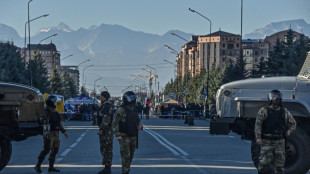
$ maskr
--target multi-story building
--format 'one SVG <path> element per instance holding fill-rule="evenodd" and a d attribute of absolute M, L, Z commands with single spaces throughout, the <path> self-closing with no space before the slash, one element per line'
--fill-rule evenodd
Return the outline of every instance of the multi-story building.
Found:
<path fill-rule="evenodd" d="M 193 77 L 200 73 L 201 68 L 202 69 L 208 70 L 212 65 L 222 68 L 232 63 L 234 66 L 242 51 L 244 62 L 245 60 L 246 65 L 245 70 L 251 70 L 257 66 L 262 58 L 265 62 L 269 57 L 268 53 L 276 44 L 278 37 L 281 42 L 286 42 L 286 36 L 289 30 L 285 30 L 266 37 L 264 40 L 258 39 L 253 39 L 241 40 L 241 37 L 242 36 L 222 31 L 218 31 L 208 35 L 200 36 L 192 36 L 191 41 L 186 44 L 182 47 L 182 52 L 178 54 L 177 59 L 177 77 L 183 79 L 187 72 Z M 294 32 L 294 39 L 299 40 L 302 34 Z M 309 37 L 305 36 L 304 35 L 304 39 L 309 40 Z"/>
<path fill-rule="evenodd" d="M 31 59 L 33 59 L 35 55 L 40 54 L 43 60 L 44 60 L 44 65 L 46 66 L 48 73 L 49 78 L 51 76 L 54 69 L 57 69 L 60 73 L 60 55 L 56 48 L 55 44 L 51 43 L 49 44 L 32 44 L 30 45 Z M 23 49 L 22 53 L 22 57 L 24 57 L 26 62 L 30 61 L 29 60 L 29 44 L 28 44 L 26 49 Z"/>
<path fill-rule="evenodd" d="M 264 42 L 264 40 L 260 39 L 245 39 L 247 40 L 242 40 L 243 54 L 243 58 L 246 64 L 245 67 L 246 70 L 250 70 L 254 69 L 256 65 L 258 65 L 261 59 L 264 61 L 266 61 L 268 57 L 269 45 L 269 44 Z"/>
<path fill-rule="evenodd" d="M 283 30 L 285 31 L 281 31 L 266 37 L 264 40 L 265 40 L 265 43 L 269 44 L 270 51 L 271 50 L 273 50 L 273 48 L 276 44 L 278 38 L 280 41 L 281 42 L 286 42 L 287 40 L 286 36 L 289 30 Z M 294 41 L 299 40 L 302 34 L 297 32 L 293 31 L 294 39 Z M 304 35 L 304 39 L 310 40 L 309 39 L 309 37 L 305 36 Z"/>
<path fill-rule="evenodd" d="M 77 89 L 79 89 L 79 78 L 80 74 L 79 71 L 78 66 L 61 66 L 61 72 L 62 72 L 66 71 L 74 81 L 76 88 Z"/>
<path fill-rule="evenodd" d="M 201 69 L 208 69 L 208 61 L 210 67 L 213 65 L 217 67 L 223 67 L 228 64 L 230 59 L 231 60 L 232 60 L 234 64 L 236 62 L 236 58 L 240 56 L 241 42 L 241 36 L 226 32 L 222 31 L 218 31 L 204 36 L 199 36 L 198 40 L 199 48 L 200 68 Z"/>

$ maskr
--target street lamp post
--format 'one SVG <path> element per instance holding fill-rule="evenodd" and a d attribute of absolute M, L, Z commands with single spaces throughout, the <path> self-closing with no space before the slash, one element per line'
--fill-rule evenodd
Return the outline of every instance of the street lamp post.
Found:
<path fill-rule="evenodd" d="M 174 69 L 174 78 L 176 78 L 176 74 L 175 76 L 176 69 L 175 71 L 176 65 L 175 64 L 167 60 L 164 60 L 164 61 L 173 65 Z"/>
<path fill-rule="evenodd" d="M 26 47 L 26 30 L 27 24 L 31 22 L 32 21 L 33 21 L 42 17 L 46 17 L 50 15 L 48 14 L 44 14 L 46 15 L 42 15 L 33 19 L 29 21 L 26 21 L 25 26 L 25 31 L 24 44 L 25 49 Z"/>
<path fill-rule="evenodd" d="M 187 42 L 190 42 L 188 40 L 174 33 L 169 33 L 171 34 L 178 37 Z"/>
<path fill-rule="evenodd" d="M 172 53 L 178 55 L 178 52 L 174 49 L 167 45 L 164 45 L 165 47 L 173 51 Z"/>
<path fill-rule="evenodd" d="M 87 62 L 91 60 L 89 59 L 87 60 L 86 60 L 77 65 L 79 71 L 79 66 L 82 65 L 82 64 Z M 83 81 L 82 80 L 81 85 L 83 85 Z"/>
<path fill-rule="evenodd" d="M 31 60 L 31 56 L 30 41 L 30 19 L 29 8 L 30 2 L 33 0 L 29 0 L 28 3 L 28 31 L 29 37 L 28 35 L 29 39 L 28 42 L 29 40 L 29 62 L 30 76 L 30 86 L 32 86 L 32 73 Z"/>
<path fill-rule="evenodd" d="M 104 78 L 101 77 L 97 79 L 94 81 L 94 101 L 96 98 L 96 82 Z"/>
<path fill-rule="evenodd" d="M 54 34 L 52 35 L 51 35 L 43 39 L 39 42 L 39 44 L 43 41 L 51 37 L 57 36 L 59 34 Z"/>
<path fill-rule="evenodd" d="M 63 60 L 69 57 L 73 56 L 73 54 L 71 54 L 61 59 L 62 60 Z"/>
<path fill-rule="evenodd" d="M 82 82 L 82 86 L 85 86 L 84 77 L 84 70 L 87 68 L 94 66 L 95 65 L 88 65 L 90 66 L 85 66 L 87 67 L 83 68 L 83 73 Z"/>
<path fill-rule="evenodd" d="M 198 12 L 190 8 L 189 9 L 191 12 L 196 13 L 202 17 L 206 19 L 210 22 L 210 27 L 209 42 L 208 56 L 207 63 L 207 97 L 206 95 L 207 99 L 208 101 L 209 89 L 209 68 L 210 70 L 209 63 L 211 55 L 210 48 L 211 50 L 211 32 L 212 24 L 211 20 Z M 204 67 L 204 58 L 203 60 L 203 69 Z"/>

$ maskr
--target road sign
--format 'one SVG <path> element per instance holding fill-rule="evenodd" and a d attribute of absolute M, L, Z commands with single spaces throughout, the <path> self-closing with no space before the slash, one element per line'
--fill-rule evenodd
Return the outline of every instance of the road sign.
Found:
<path fill-rule="evenodd" d="M 173 98 L 174 97 L 174 93 L 171 92 L 170 94 L 170 98 Z"/>
<path fill-rule="evenodd" d="M 187 96 L 188 94 L 189 96 L 190 91 L 187 89 L 185 89 L 183 93 Z"/>
<path fill-rule="evenodd" d="M 205 100 L 205 96 L 206 97 L 203 93 L 200 97 L 201 100 Z"/>

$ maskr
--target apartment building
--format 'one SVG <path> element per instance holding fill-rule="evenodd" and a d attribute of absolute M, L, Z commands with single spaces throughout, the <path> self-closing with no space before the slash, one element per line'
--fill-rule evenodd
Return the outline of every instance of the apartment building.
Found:
<path fill-rule="evenodd" d="M 246 70 L 250 70 L 254 69 L 256 65 L 258 65 L 261 59 L 261 58 L 265 61 L 266 61 L 268 57 L 269 45 L 268 43 L 264 42 L 264 40 L 260 39 L 245 39 L 247 40 L 242 40 L 243 53 L 243 57 L 246 64 L 245 67 Z"/>
<path fill-rule="evenodd" d="M 44 65 L 46 66 L 49 78 L 51 76 L 54 69 L 56 69 L 60 72 L 61 67 L 60 66 L 60 55 L 56 48 L 55 44 L 51 43 L 47 44 L 31 44 L 30 46 L 31 58 L 33 59 L 35 55 L 40 54 L 42 58 L 44 61 Z M 29 60 L 29 44 L 28 44 L 26 49 L 24 48 L 22 52 L 22 57 L 24 57 L 27 63 Z"/>

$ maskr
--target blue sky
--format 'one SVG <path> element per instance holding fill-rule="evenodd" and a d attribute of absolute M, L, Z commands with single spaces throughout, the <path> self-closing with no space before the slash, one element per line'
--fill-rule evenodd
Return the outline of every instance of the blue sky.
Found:
<path fill-rule="evenodd" d="M 51 14 L 47 17 L 31 22 L 31 35 L 34 35 L 41 28 L 46 28 L 50 26 L 56 26 L 60 23 L 63 22 L 76 31 L 80 27 L 88 28 L 93 25 L 108 24 L 119 24 L 132 30 L 161 35 L 170 30 L 175 29 L 194 34 L 204 34 L 209 33 L 209 22 L 198 15 L 193 13 L 188 10 L 189 7 L 199 12 L 212 20 L 212 31 L 216 31 L 219 29 L 236 34 L 240 34 L 240 8 L 241 0 L 109 0 L 33 0 L 30 4 L 30 19 L 46 14 Z M 244 0 L 243 34 L 249 33 L 255 29 L 261 28 L 272 22 L 277 22 L 285 20 L 299 19 L 303 19 L 310 24 L 310 0 Z M 27 6 L 28 0 L 0 0 L 0 23 L 8 25 L 16 29 L 21 37 L 24 35 L 24 26 L 27 19 Z"/>

